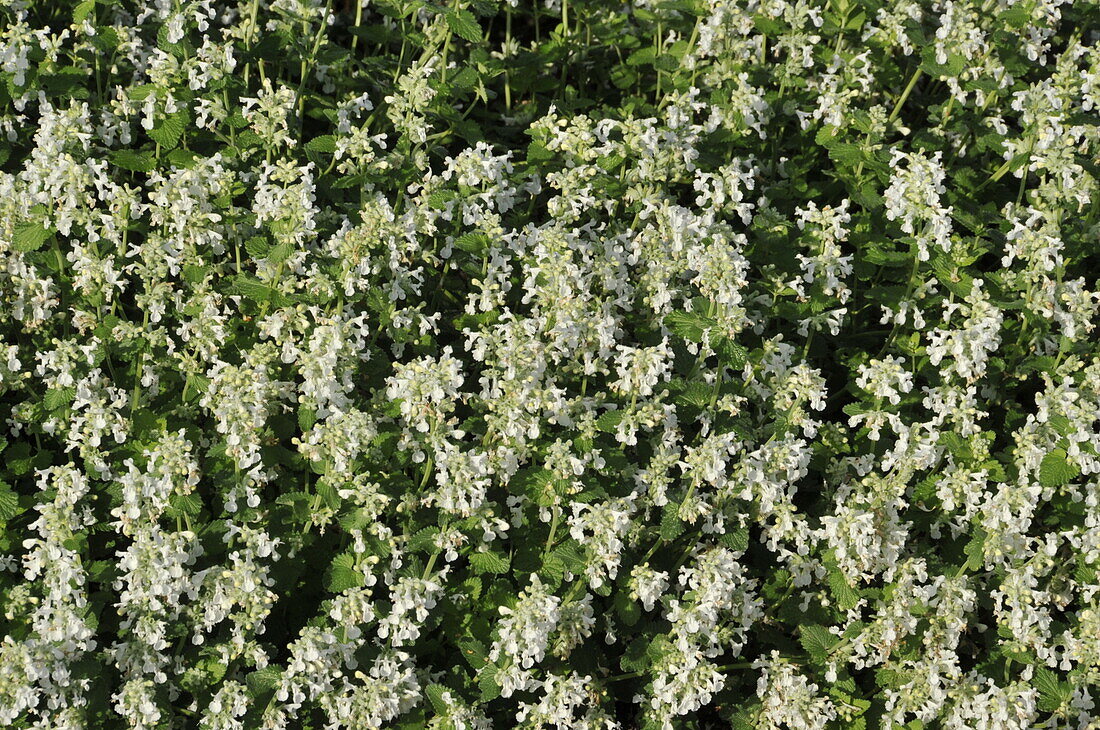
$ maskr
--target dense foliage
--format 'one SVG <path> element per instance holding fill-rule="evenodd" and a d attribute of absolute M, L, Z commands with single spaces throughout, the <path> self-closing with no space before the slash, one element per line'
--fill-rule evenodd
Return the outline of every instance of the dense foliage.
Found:
<path fill-rule="evenodd" d="M 498 2 L 399 0 L 1 0 L 0 36 L 0 536 L 0 724 L 21 728 L 782 728 L 1100 728 L 1100 230 L 1095 199 L 1100 168 L 1100 10 L 1094 0 L 687 0 Z"/>

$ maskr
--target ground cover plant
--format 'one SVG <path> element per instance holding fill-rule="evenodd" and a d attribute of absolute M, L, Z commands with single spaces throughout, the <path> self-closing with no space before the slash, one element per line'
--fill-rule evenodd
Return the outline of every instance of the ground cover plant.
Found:
<path fill-rule="evenodd" d="M 1097 209 L 1100 8 L 1093 2 L 978 0 L 548 0 L 541 2 L 347 0 L 1 0 L 0 58 L 0 725 L 18 728 L 450 728 L 929 728 L 1100 728 L 1100 244 Z"/>

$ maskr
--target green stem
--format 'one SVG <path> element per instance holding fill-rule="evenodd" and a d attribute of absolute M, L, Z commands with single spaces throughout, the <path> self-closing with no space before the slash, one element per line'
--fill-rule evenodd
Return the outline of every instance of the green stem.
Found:
<path fill-rule="evenodd" d="M 552 547 L 560 516 L 560 508 L 554 507 L 549 533 L 544 550 L 544 560 L 549 553 Z"/>
<path fill-rule="evenodd" d="M 506 37 L 504 46 L 506 54 L 510 53 L 512 34 L 512 13 L 511 6 L 505 3 L 506 28 L 505 33 Z M 504 75 L 505 87 L 505 102 L 506 110 L 511 110 L 511 100 L 510 73 L 506 70 Z"/>
<path fill-rule="evenodd" d="M 900 96 L 887 120 L 887 124 L 894 121 L 898 116 L 904 104 L 913 90 L 922 73 L 922 69 L 918 67 L 911 77 L 907 85 Z"/>
<path fill-rule="evenodd" d="M 250 53 L 255 33 L 258 11 L 259 0 L 252 0 L 249 11 L 249 18 L 245 33 L 245 42 L 248 50 Z M 244 73 L 244 84 L 247 89 L 249 81 L 251 61 L 246 62 Z"/>
<path fill-rule="evenodd" d="M 357 30 L 361 27 L 362 17 L 363 0 L 355 0 L 356 4 L 356 9 L 354 25 L 354 29 Z M 353 34 L 351 45 L 352 50 L 357 49 L 358 34 Z"/>

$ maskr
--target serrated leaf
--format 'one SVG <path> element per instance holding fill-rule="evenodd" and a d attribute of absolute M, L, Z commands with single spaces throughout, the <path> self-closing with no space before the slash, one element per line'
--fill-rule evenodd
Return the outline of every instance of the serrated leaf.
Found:
<path fill-rule="evenodd" d="M 617 614 L 626 626 L 634 626 L 639 620 L 641 616 L 641 607 L 638 601 L 631 599 L 628 593 L 621 590 L 615 594 L 614 604 Z"/>
<path fill-rule="evenodd" d="M 445 189 L 435 191 L 429 195 L 427 201 L 430 208 L 444 208 L 448 202 L 455 200 L 458 196 L 457 191 Z"/>
<path fill-rule="evenodd" d="M 693 342 L 701 342 L 707 329 L 715 323 L 695 313 L 683 312 L 671 312 L 664 319 L 665 326 L 676 335 Z"/>
<path fill-rule="evenodd" d="M 164 158 L 171 166 L 182 169 L 191 169 L 196 165 L 200 158 L 195 152 L 181 148 L 177 148 L 170 151 Z"/>
<path fill-rule="evenodd" d="M 956 77 L 960 75 L 967 65 L 965 57 L 958 53 L 952 53 L 947 56 L 946 63 L 940 63 L 936 56 L 936 50 L 933 45 L 929 45 L 923 50 L 922 57 L 921 70 L 934 77 Z"/>
<path fill-rule="evenodd" d="M 637 672 L 644 671 L 649 664 L 648 655 L 647 651 L 649 642 L 645 637 L 640 637 L 635 639 L 627 646 L 626 650 L 620 659 L 620 666 L 624 672 Z"/>
<path fill-rule="evenodd" d="M 827 579 L 831 594 L 841 610 L 848 610 L 856 606 L 860 599 L 860 595 L 858 591 L 850 585 L 842 572 L 837 568 L 832 568 L 828 574 Z"/>
<path fill-rule="evenodd" d="M 472 553 L 469 558 L 470 564 L 473 570 L 478 573 L 508 574 L 509 570 L 509 562 L 507 558 L 497 553 L 490 551 Z"/>
<path fill-rule="evenodd" d="M 46 393 L 43 400 L 43 404 L 48 411 L 54 411 L 66 406 L 73 401 L 75 394 L 75 390 L 73 386 L 62 388 L 50 388 Z"/>
<path fill-rule="evenodd" d="M 487 662 L 487 650 L 485 646 L 481 641 L 471 638 L 459 640 L 458 645 L 463 657 L 470 665 L 474 670 L 480 670 Z"/>
<path fill-rule="evenodd" d="M 984 565 L 984 545 L 987 535 L 986 531 L 980 527 L 975 527 L 971 537 L 963 551 L 967 558 L 967 560 L 963 567 L 963 571 L 977 570 Z"/>
<path fill-rule="evenodd" d="M 428 526 L 419 530 L 408 539 L 408 550 L 415 552 L 427 552 L 429 553 L 437 551 L 436 538 L 440 533 L 440 529 L 436 526 Z"/>
<path fill-rule="evenodd" d="M 27 253 L 34 251 L 41 247 L 51 236 L 51 231 L 40 223 L 29 223 L 20 225 L 16 227 L 12 241 L 12 248 L 16 251 Z"/>
<path fill-rule="evenodd" d="M 362 586 L 364 582 L 364 575 L 354 567 L 354 557 L 346 552 L 337 556 L 333 561 L 330 567 L 327 583 L 328 590 L 334 593 L 340 593 L 346 590 Z"/>
<path fill-rule="evenodd" d="M 1035 669 L 1032 681 L 1039 694 L 1039 708 L 1046 712 L 1055 712 L 1072 697 L 1072 690 L 1069 684 L 1061 681 L 1055 673 L 1045 666 L 1040 666 Z"/>
<path fill-rule="evenodd" d="M 200 283 L 207 277 L 209 271 L 206 267 L 190 264 L 183 266 L 182 274 L 182 278 L 189 283 L 195 284 Z"/>
<path fill-rule="evenodd" d="M 552 551 L 551 555 L 562 563 L 563 566 L 573 573 L 579 573 L 583 571 L 587 565 L 583 546 L 575 540 L 571 539 L 567 539 Z"/>
<path fill-rule="evenodd" d="M 477 679 L 478 685 L 481 690 L 481 702 L 488 702 L 500 696 L 501 688 L 496 679 L 498 668 L 494 665 L 490 664 L 486 664 L 477 672 Z"/>
<path fill-rule="evenodd" d="M 676 651 L 668 637 L 662 634 L 659 634 L 647 645 L 645 653 L 652 663 L 657 663 L 671 652 Z"/>
<path fill-rule="evenodd" d="M 9 489 L 6 485 L 0 486 L 0 523 L 4 523 L 16 516 L 24 511 L 19 504 L 19 499 L 17 494 Z"/>
<path fill-rule="evenodd" d="M 468 233 L 461 236 L 454 241 L 454 246 L 459 249 L 477 255 L 481 255 L 488 249 L 489 243 L 488 237 L 482 233 Z"/>
<path fill-rule="evenodd" d="M 269 666 L 262 669 L 249 673 L 245 678 L 246 685 L 251 695 L 255 698 L 273 690 L 278 684 L 281 678 L 282 674 L 280 670 L 273 666 Z"/>
<path fill-rule="evenodd" d="M 804 624 L 799 627 L 799 641 L 810 657 L 815 663 L 822 664 L 827 660 L 830 649 L 838 642 L 838 638 L 824 626 L 812 624 Z"/>
<path fill-rule="evenodd" d="M 736 343 L 724 336 L 720 336 L 714 340 L 714 348 L 720 360 L 727 365 L 737 370 L 743 369 L 748 360 L 748 351 L 742 346 Z"/>
<path fill-rule="evenodd" d="M 699 408 L 707 408 L 710 404 L 711 398 L 715 387 L 701 382 L 694 381 L 684 385 L 682 392 L 677 395 L 674 400 L 678 405 L 689 406 L 693 406 Z"/>
<path fill-rule="evenodd" d="M 748 549 L 749 543 L 749 532 L 747 528 L 743 527 L 726 533 L 721 536 L 720 541 L 723 545 L 736 552 L 742 553 Z"/>
<path fill-rule="evenodd" d="M 446 688 L 441 685 L 433 683 L 428 685 L 424 691 L 435 712 L 442 715 L 448 711 L 448 704 L 443 700 L 443 694 Z"/>
<path fill-rule="evenodd" d="M 332 135 L 324 135 L 315 137 L 306 143 L 305 148 L 310 151 L 331 154 L 336 152 L 336 138 Z"/>
<path fill-rule="evenodd" d="M 598 417 L 595 423 L 597 430 L 607 433 L 614 433 L 617 429 L 618 424 L 622 421 L 624 415 L 624 411 L 620 410 L 610 411 L 605 412 Z"/>
<path fill-rule="evenodd" d="M 1039 473 L 1040 484 L 1045 487 L 1058 487 L 1063 486 L 1075 478 L 1079 473 L 1078 467 L 1068 460 L 1065 450 L 1058 448 L 1045 455 L 1040 464 Z"/>
<path fill-rule="evenodd" d="M 680 505 L 677 503 L 669 503 L 664 506 L 661 520 L 659 530 L 660 537 L 666 541 L 670 541 L 674 540 L 683 533 L 685 528 L 682 521 L 679 516 L 679 509 Z"/>
<path fill-rule="evenodd" d="M 140 172 L 149 172 L 154 168 L 155 164 L 151 156 L 133 150 L 125 149 L 112 151 L 109 157 L 112 164 L 120 168 L 131 171 Z"/>
<path fill-rule="evenodd" d="M 202 502 L 200 497 L 194 493 L 189 494 L 173 494 L 170 498 L 169 516 L 184 515 L 191 517 L 199 515 L 202 508 Z"/>
<path fill-rule="evenodd" d="M 271 248 L 270 242 L 263 236 L 253 236 L 244 241 L 244 248 L 251 258 L 256 259 L 261 259 L 266 257 Z"/>
<path fill-rule="evenodd" d="M 304 433 L 312 429 L 317 421 L 317 414 L 315 409 L 307 407 L 302 407 L 297 414 L 297 419 L 300 430 Z"/>
<path fill-rule="evenodd" d="M 294 253 L 294 248 L 292 244 L 288 243 L 283 243 L 273 246 L 268 252 L 266 259 L 272 263 L 278 264 L 285 262 Z"/>
<path fill-rule="evenodd" d="M 83 24 L 85 20 L 95 7 L 95 0 L 85 0 L 79 3 L 73 10 L 73 23 L 77 25 Z"/>
<path fill-rule="evenodd" d="M 189 122 L 189 117 L 187 111 L 182 109 L 164 117 L 149 133 L 150 138 L 159 144 L 163 151 L 173 149 L 178 143 Z"/>
<path fill-rule="evenodd" d="M 265 301 L 270 292 L 270 288 L 258 280 L 246 275 L 240 275 L 233 280 L 232 287 L 233 292 L 251 300 L 258 301 Z"/>
<path fill-rule="evenodd" d="M 482 30 L 473 14 L 467 10 L 462 9 L 458 10 L 448 9 L 444 11 L 446 21 L 448 25 L 455 34 L 472 43 L 479 43 L 482 39 Z"/>
<path fill-rule="evenodd" d="M 1013 28 L 1021 28 L 1027 25 L 1033 18 L 1034 9 L 1027 7 L 1027 5 L 1018 5 L 1013 7 L 1009 7 L 1001 11 L 998 15 L 998 19 L 1008 27 Z"/>
<path fill-rule="evenodd" d="M 268 302 L 277 306 L 282 306 L 290 299 L 281 292 L 248 275 L 239 275 L 233 279 L 231 287 L 232 292 L 256 303 Z"/>

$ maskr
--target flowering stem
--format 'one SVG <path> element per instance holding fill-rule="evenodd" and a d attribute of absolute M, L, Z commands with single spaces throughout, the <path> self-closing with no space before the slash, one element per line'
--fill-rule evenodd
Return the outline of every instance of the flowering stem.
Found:
<path fill-rule="evenodd" d="M 259 0 L 252 0 L 249 11 L 249 18 L 245 33 L 245 42 L 250 52 L 252 46 L 256 28 Z M 251 61 L 246 62 L 244 73 L 244 84 L 247 89 L 248 86 Z"/>
<path fill-rule="evenodd" d="M 506 1 L 505 6 L 505 54 L 510 53 L 512 34 L 512 11 L 511 6 Z M 504 74 L 505 92 L 505 106 L 507 110 L 511 110 L 511 100 L 510 73 L 506 70 Z"/>
<path fill-rule="evenodd" d="M 922 73 L 922 69 L 918 67 L 911 77 L 907 85 L 900 96 L 887 120 L 887 124 L 894 121 L 898 116 L 902 107 L 913 90 Z"/>
<path fill-rule="evenodd" d="M 361 27 L 362 18 L 363 0 L 356 0 L 356 9 L 354 25 L 354 29 L 357 30 Z M 353 34 L 351 45 L 352 50 L 357 49 L 358 38 L 358 34 Z"/>
<path fill-rule="evenodd" d="M 549 533 L 544 550 L 543 560 L 549 553 L 553 544 L 554 539 L 557 528 L 560 515 L 560 510 L 556 507 L 554 507 Z"/>

